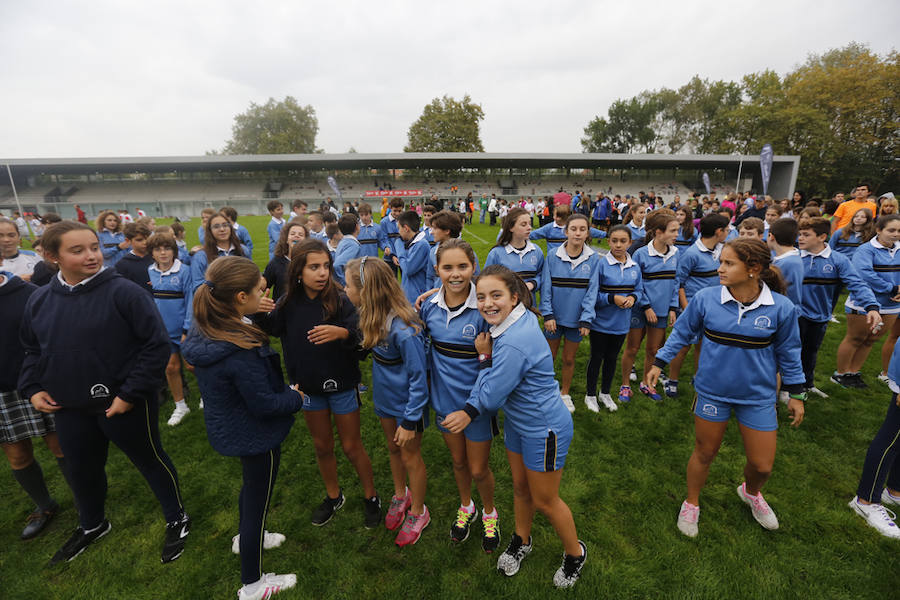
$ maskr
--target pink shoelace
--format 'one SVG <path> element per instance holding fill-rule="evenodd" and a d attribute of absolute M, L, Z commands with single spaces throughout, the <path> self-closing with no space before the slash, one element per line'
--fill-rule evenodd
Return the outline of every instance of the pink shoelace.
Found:
<path fill-rule="evenodd" d="M 699 507 L 690 504 L 686 502 L 682 504 L 682 509 L 679 516 L 686 520 L 686 521 L 694 523 L 698 521 L 699 513 Z"/>

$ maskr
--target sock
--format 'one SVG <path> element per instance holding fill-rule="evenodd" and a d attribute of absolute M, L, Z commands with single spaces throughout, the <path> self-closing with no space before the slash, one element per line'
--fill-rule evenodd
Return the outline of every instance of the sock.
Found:
<path fill-rule="evenodd" d="M 470 501 L 468 505 L 462 505 L 462 504 L 459 506 L 467 512 L 472 513 L 475 509 L 474 501 L 470 499 Z"/>
<path fill-rule="evenodd" d="M 187 408 L 187 406 L 184 399 L 182 399 L 178 401 L 175 401 L 176 408 Z"/>
<path fill-rule="evenodd" d="M 41 510 L 47 510 L 53 507 L 55 503 L 47 489 L 42 470 L 37 460 L 34 460 L 31 464 L 23 469 L 13 469 L 14 478 L 37 506 Z"/>
<path fill-rule="evenodd" d="M 483 508 L 483 517 L 486 518 L 497 518 L 498 516 L 496 506 L 491 513 L 488 513 L 484 507 Z"/>

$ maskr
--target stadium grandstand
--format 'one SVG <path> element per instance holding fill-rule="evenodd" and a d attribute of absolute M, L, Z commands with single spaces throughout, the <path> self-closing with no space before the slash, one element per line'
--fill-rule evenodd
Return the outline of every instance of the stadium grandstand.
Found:
<path fill-rule="evenodd" d="M 73 217 L 75 202 L 91 216 L 106 208 L 142 209 L 152 216 L 195 216 L 206 206 L 232 205 L 242 214 L 265 214 L 265 204 L 275 197 L 287 205 L 299 198 L 313 205 L 329 197 L 338 199 L 326 178 L 333 175 L 345 200 L 378 199 L 394 195 L 427 198 L 435 195 L 443 202 L 468 195 L 494 194 L 502 198 L 549 196 L 561 190 L 635 196 L 642 190 L 670 200 L 676 194 L 684 198 L 696 192 L 707 193 L 701 175 L 708 173 L 712 189 L 721 195 L 734 191 L 762 190 L 758 156 L 720 155 L 606 154 L 440 153 L 270 155 L 243 155 L 182 157 L 33 159 L 0 159 L 4 167 L 0 176 L 0 211 L 23 210 L 27 212 L 55 212 L 66 218 Z M 792 195 L 799 167 L 800 156 L 774 156 L 769 192 L 776 199 Z"/>

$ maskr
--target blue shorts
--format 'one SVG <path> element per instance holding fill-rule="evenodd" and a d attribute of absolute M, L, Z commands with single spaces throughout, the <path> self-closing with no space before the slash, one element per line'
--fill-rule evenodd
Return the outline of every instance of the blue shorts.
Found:
<path fill-rule="evenodd" d="M 416 422 L 415 429 L 416 432 L 423 432 L 428 425 L 429 419 L 429 410 L 427 405 L 423 410 L 421 418 Z M 376 415 L 380 418 L 391 418 L 396 420 L 398 427 L 403 419 L 403 415 L 396 415 L 388 414 L 379 408 L 376 403 L 374 407 Z"/>
<path fill-rule="evenodd" d="M 632 310 L 630 329 L 643 329 L 647 327 L 663 329 L 667 329 L 668 317 L 668 313 L 663 317 L 659 317 L 657 314 L 657 322 L 654 324 L 649 323 L 647 320 L 643 310 Z"/>
<path fill-rule="evenodd" d="M 729 420 L 733 409 L 739 423 L 750 429 L 757 431 L 773 431 L 778 430 L 777 415 L 774 401 L 764 404 L 745 404 L 724 402 L 708 398 L 702 398 L 698 395 L 695 399 L 693 411 L 696 416 L 711 422 L 725 422 Z"/>
<path fill-rule="evenodd" d="M 462 431 L 467 440 L 474 442 L 486 442 L 491 441 L 494 437 L 500 433 L 499 424 L 496 415 L 481 414 Z M 447 416 L 435 413 L 435 424 L 440 432 L 445 433 L 450 432 L 440 424 Z"/>
<path fill-rule="evenodd" d="M 568 449 L 573 437 L 573 429 L 571 425 L 562 431 L 549 430 L 546 436 L 541 438 L 523 437 L 513 428 L 507 422 L 504 431 L 504 441 L 507 449 L 522 456 L 525 467 L 535 472 L 547 472 L 559 470 L 564 467 Z"/>
<path fill-rule="evenodd" d="M 568 327 L 557 324 L 556 330 L 554 333 L 550 333 L 545 330 L 544 334 L 547 340 L 552 340 L 560 339 L 564 336 L 567 341 L 575 342 L 579 342 L 583 339 L 578 327 Z"/>
<path fill-rule="evenodd" d="M 323 394 L 304 394 L 304 399 L 302 407 L 303 411 L 310 411 L 329 410 L 333 413 L 338 415 L 349 414 L 359 410 L 361 403 L 357 389 L 355 387 L 351 389 L 338 392 Z"/>

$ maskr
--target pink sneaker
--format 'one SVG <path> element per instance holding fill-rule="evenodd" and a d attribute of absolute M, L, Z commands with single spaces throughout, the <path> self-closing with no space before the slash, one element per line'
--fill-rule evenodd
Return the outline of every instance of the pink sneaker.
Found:
<path fill-rule="evenodd" d="M 746 490 L 746 482 L 737 487 L 737 492 L 742 501 L 750 506 L 752 514 L 756 521 L 763 527 L 768 530 L 776 530 L 780 526 L 776 516 L 768 504 L 764 499 L 760 492 L 755 496 L 749 495 Z"/>
<path fill-rule="evenodd" d="M 411 505 L 411 494 L 407 488 L 405 496 L 401 498 L 393 495 L 389 509 L 385 517 L 385 525 L 387 529 L 392 531 L 396 529 L 403 523 L 406 512 Z"/>
<path fill-rule="evenodd" d="M 411 513 L 406 513 L 406 518 L 400 531 L 396 538 L 395 543 L 399 546 L 403 546 L 415 544 L 420 537 L 423 530 L 430 522 L 430 515 L 426 506 L 422 515 L 415 515 Z"/>
<path fill-rule="evenodd" d="M 685 535 L 689 537 L 696 537 L 698 533 L 698 523 L 700 510 L 699 506 L 692 505 L 685 500 L 682 505 L 679 514 L 677 522 L 677 528 Z"/>

